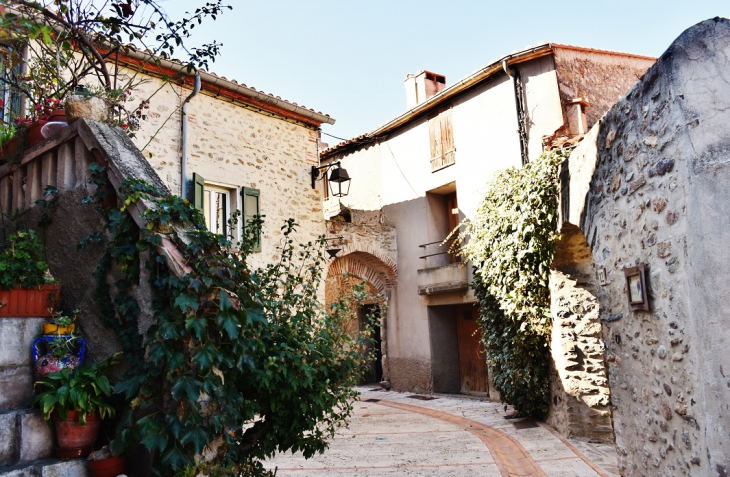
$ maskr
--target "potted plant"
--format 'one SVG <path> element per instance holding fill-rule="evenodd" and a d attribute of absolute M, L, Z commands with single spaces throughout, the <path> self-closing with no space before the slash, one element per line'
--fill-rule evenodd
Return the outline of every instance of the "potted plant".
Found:
<path fill-rule="evenodd" d="M 35 397 L 34 404 L 39 406 L 46 422 L 53 420 L 58 444 L 56 455 L 60 458 L 88 456 L 99 432 L 101 422 L 105 417 L 114 417 L 114 409 L 109 402 L 113 389 L 107 376 L 110 369 L 116 362 L 116 354 L 102 362 L 83 366 L 73 370 L 64 368 L 61 372 L 51 373 L 35 384 L 43 386 L 44 390 Z"/>
<path fill-rule="evenodd" d="M 33 343 L 33 352 L 34 368 L 37 380 L 42 380 L 47 374 L 58 372 L 64 369 L 75 369 L 82 365 L 85 352 L 85 341 L 81 338 L 72 334 L 66 334 L 64 335 L 44 335 L 36 339 Z M 41 354 L 40 346 L 45 347 L 45 351 Z"/>
<path fill-rule="evenodd" d="M 65 315 L 62 310 L 55 312 L 51 323 L 43 323 L 43 335 L 66 335 L 73 334 L 76 330 L 76 326 L 75 322 L 80 311 L 81 310 L 76 309 L 69 315 Z"/>
<path fill-rule="evenodd" d="M 17 143 L 18 139 L 15 133 L 15 128 L 7 124 L 0 124 L 0 160 L 7 160 L 17 148 Z M 0 98 L 0 109 L 3 106 L 3 102 Z"/>
<path fill-rule="evenodd" d="M 21 230 L 9 236 L 5 244 L 0 246 L 0 293 L 0 317 L 52 317 L 51 307 L 60 294 L 60 285 L 54 284 L 54 280 L 49 271 L 45 256 L 45 248 L 33 230 Z"/>
<path fill-rule="evenodd" d="M 115 477 L 126 473 L 126 467 L 125 460 L 120 457 L 112 455 L 109 446 L 105 446 L 98 451 L 93 452 L 88 456 L 87 465 L 92 477 Z"/>

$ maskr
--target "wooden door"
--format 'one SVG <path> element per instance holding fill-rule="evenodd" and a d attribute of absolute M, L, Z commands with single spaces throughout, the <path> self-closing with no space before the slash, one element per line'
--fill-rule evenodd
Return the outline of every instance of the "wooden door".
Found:
<path fill-rule="evenodd" d="M 462 393 L 484 394 L 488 393 L 486 354 L 482 343 L 477 321 L 477 312 L 474 306 L 468 305 L 457 307 L 457 334 L 461 388 Z"/>

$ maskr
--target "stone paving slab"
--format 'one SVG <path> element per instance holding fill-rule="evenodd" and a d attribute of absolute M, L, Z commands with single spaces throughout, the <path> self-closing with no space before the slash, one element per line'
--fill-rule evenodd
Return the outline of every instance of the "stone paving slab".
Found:
<path fill-rule="evenodd" d="M 417 400 L 404 393 L 377 391 L 361 388 L 361 401 L 354 403 L 354 414 L 348 428 L 340 429 L 331 441 L 329 451 L 307 460 L 300 454 L 282 454 L 264 463 L 268 469 L 278 468 L 277 475 L 297 477 L 327 476 L 384 476 L 398 475 L 421 476 L 523 476 L 612 477 L 617 475 L 616 457 L 612 447 L 565 440 L 543 423 L 524 423 L 533 427 L 517 428 L 512 420 L 507 420 L 504 405 L 486 400 L 452 395 L 436 395 L 434 400 Z"/>

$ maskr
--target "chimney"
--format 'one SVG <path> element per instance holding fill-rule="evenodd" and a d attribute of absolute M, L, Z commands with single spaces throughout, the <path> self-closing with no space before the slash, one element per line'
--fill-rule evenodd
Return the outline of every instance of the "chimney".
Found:
<path fill-rule="evenodd" d="M 574 99 L 563 103 L 565 108 L 565 111 L 568 122 L 568 126 L 571 135 L 580 135 L 588 133 L 587 116 L 585 111 L 589 104 L 584 98 L 576 98 Z"/>
<path fill-rule="evenodd" d="M 445 76 L 436 74 L 425 70 L 415 74 L 408 74 L 405 80 L 407 107 L 411 109 L 424 102 L 431 97 L 437 94 L 445 89 Z"/>

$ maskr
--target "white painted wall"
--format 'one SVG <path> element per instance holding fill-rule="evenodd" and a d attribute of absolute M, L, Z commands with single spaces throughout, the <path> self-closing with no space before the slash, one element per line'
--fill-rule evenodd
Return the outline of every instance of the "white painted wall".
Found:
<path fill-rule="evenodd" d="M 502 75 L 452 102 L 453 133 L 456 150 L 456 164 L 431 173 L 429 136 L 427 118 L 419 118 L 376 144 L 345 154 L 339 159 L 352 178 L 350 195 L 342 199 L 342 203 L 356 209 L 371 210 L 378 206 L 383 207 L 385 220 L 397 228 L 398 275 L 397 298 L 392 305 L 395 309 L 395 318 L 388 322 L 388 353 L 391 359 L 404 358 L 416 360 L 430 360 L 430 343 L 427 306 L 434 303 L 445 304 L 473 300 L 473 294 L 441 295 L 427 298 L 417 295 L 417 270 L 433 265 L 418 257 L 425 253 L 418 245 L 445 238 L 432 236 L 438 227 L 428 219 L 426 193 L 455 181 L 459 206 L 463 217 L 469 217 L 479 204 L 482 189 L 496 171 L 521 164 L 513 83 L 509 77 Z M 540 156 L 542 136 L 553 132 L 564 124 L 556 77 L 551 56 L 520 64 L 526 91 L 526 103 L 532 123 L 530 129 L 530 158 Z M 376 169 L 380 180 L 372 176 Z M 395 364 L 391 360 L 391 375 Z"/>

